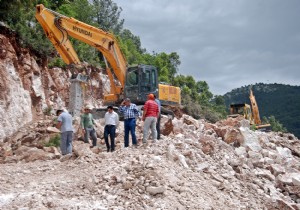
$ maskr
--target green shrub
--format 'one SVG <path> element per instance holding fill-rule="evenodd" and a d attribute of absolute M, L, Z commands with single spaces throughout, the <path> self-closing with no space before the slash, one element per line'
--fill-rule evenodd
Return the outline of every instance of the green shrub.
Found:
<path fill-rule="evenodd" d="M 48 67 L 51 68 L 55 67 L 64 68 L 66 65 L 63 60 L 59 57 L 57 57 L 53 58 L 48 64 Z"/>
<path fill-rule="evenodd" d="M 45 143 L 45 147 L 50 147 L 51 146 L 58 147 L 60 145 L 60 141 L 61 139 L 59 134 L 56 135 L 49 140 L 49 142 Z"/>
<path fill-rule="evenodd" d="M 268 117 L 264 117 L 263 120 L 264 123 L 268 123 L 271 124 L 272 131 L 279 132 L 284 132 L 284 133 L 288 132 L 286 128 L 274 117 L 276 116 L 271 115 L 271 116 L 267 118 Z"/>
<path fill-rule="evenodd" d="M 250 128 L 250 130 L 254 131 L 258 129 L 257 128 L 256 125 L 251 125 Z"/>

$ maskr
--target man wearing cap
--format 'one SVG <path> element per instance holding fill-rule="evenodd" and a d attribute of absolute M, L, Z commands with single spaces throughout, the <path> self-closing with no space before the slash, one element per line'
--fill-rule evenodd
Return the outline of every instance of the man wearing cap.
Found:
<path fill-rule="evenodd" d="M 93 147 L 95 147 L 97 143 L 97 139 L 96 132 L 94 128 L 94 124 L 95 124 L 93 117 L 92 113 L 91 115 L 92 106 L 88 105 L 87 105 L 84 110 L 84 112 L 81 116 L 81 123 L 80 123 L 82 130 L 84 134 L 84 141 L 85 143 L 89 143 L 90 136 L 92 139 L 93 143 Z"/>
<path fill-rule="evenodd" d="M 105 121 L 104 136 L 107 149 L 107 152 L 111 151 L 112 153 L 115 149 L 115 139 L 116 127 L 118 126 L 119 122 L 119 117 L 117 113 L 115 112 L 114 111 L 112 106 L 108 106 L 107 109 L 107 111 L 104 118 L 105 118 Z M 111 144 L 109 144 L 108 136 L 109 137 L 110 135 Z"/>
<path fill-rule="evenodd" d="M 143 143 L 145 144 L 147 141 L 149 129 L 151 128 L 152 134 L 152 138 L 154 142 L 156 141 L 157 137 L 156 125 L 157 119 L 159 116 L 159 109 L 158 105 L 155 101 L 155 98 L 153 94 L 149 94 L 148 97 L 148 99 L 145 104 L 144 107 L 142 120 L 144 121 L 143 136 Z"/>
<path fill-rule="evenodd" d="M 72 116 L 66 111 L 62 110 L 58 109 L 60 110 L 57 110 L 56 115 L 58 116 L 56 128 L 60 129 L 61 131 L 61 136 L 60 147 L 62 154 L 62 155 L 66 155 L 70 153 L 72 153 L 72 143 L 73 135 Z"/>
<path fill-rule="evenodd" d="M 136 134 L 135 133 L 136 122 L 136 118 L 140 116 L 140 113 L 136 105 L 137 104 L 131 103 L 131 102 L 129 98 L 126 98 L 121 104 L 118 111 L 124 115 L 124 128 L 125 132 L 124 139 L 124 146 L 127 147 L 129 146 L 129 132 L 131 133 L 132 139 L 132 144 L 135 146 L 137 146 Z"/>

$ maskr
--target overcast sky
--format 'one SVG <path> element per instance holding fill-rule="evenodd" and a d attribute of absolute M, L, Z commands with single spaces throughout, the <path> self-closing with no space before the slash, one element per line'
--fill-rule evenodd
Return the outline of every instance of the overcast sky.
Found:
<path fill-rule="evenodd" d="M 206 80 L 213 94 L 223 94 L 239 87 L 260 82 L 267 83 L 278 83 L 294 85 L 300 85 L 300 0 L 181 0 L 114 0 L 122 9 L 121 18 L 125 19 L 124 27 L 128 29 L 135 35 L 139 36 L 143 47 L 149 52 L 178 52 L 182 64 L 179 67 L 179 73 L 185 75 L 193 75 L 196 81 Z"/>

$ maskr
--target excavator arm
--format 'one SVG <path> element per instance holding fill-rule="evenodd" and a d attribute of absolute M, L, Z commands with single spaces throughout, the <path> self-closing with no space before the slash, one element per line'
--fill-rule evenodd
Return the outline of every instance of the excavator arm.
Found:
<path fill-rule="evenodd" d="M 256 102 L 256 100 L 252 90 L 250 88 L 250 94 L 249 98 L 251 103 L 252 110 L 254 122 L 256 125 L 260 125 L 261 123 L 259 111 L 258 106 Z"/>
<path fill-rule="evenodd" d="M 87 44 L 99 50 L 104 56 L 114 71 L 113 72 L 108 68 L 106 69 L 111 85 L 110 94 L 105 96 L 103 100 L 110 101 L 118 101 L 123 92 L 123 88 L 125 84 L 125 79 L 127 64 L 125 59 L 113 35 L 100 29 L 79 21 L 73 18 L 67 17 L 44 7 L 42 4 L 36 6 L 36 12 L 35 17 L 41 25 L 47 36 L 61 56 L 65 63 L 78 65 L 81 63 L 68 37 L 70 36 Z M 114 81 L 114 78 L 113 73 L 119 81 L 121 85 L 117 85 Z"/>

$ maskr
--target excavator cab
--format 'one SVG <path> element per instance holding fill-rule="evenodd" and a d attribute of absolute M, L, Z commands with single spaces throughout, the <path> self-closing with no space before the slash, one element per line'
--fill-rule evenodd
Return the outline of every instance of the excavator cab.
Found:
<path fill-rule="evenodd" d="M 251 113 L 251 108 L 249 104 L 244 103 L 242 104 L 231 104 L 230 107 L 230 115 L 228 115 L 228 117 L 232 117 L 234 118 L 238 116 L 242 116 L 246 119 L 250 121 L 250 123 L 253 123 L 252 112 Z"/>
<path fill-rule="evenodd" d="M 140 105 L 144 104 L 147 99 L 147 95 L 151 93 L 152 93 L 157 95 L 158 91 L 158 79 L 157 70 L 154 66 L 146 65 L 139 65 L 135 66 L 132 66 L 127 69 L 125 82 L 124 93 L 125 98 L 130 98 L 131 102 L 136 103 L 134 104 Z"/>

